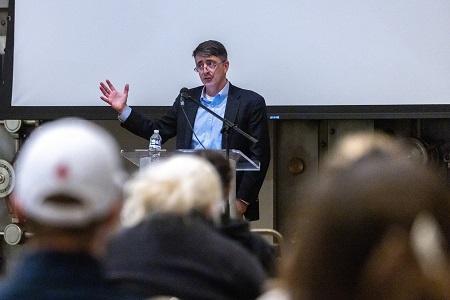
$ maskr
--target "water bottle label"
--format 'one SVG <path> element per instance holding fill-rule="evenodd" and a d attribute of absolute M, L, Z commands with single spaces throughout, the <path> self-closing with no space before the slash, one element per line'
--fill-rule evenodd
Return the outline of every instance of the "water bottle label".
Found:
<path fill-rule="evenodd" d="M 152 150 L 160 150 L 161 148 L 161 146 L 159 140 L 153 139 L 151 139 L 149 144 L 149 148 Z"/>

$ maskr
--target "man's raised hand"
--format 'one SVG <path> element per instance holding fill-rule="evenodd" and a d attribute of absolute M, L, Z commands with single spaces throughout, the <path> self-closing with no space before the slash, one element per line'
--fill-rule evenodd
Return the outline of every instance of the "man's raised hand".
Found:
<path fill-rule="evenodd" d="M 119 113 L 121 113 L 125 107 L 127 102 L 129 87 L 128 83 L 127 85 L 126 83 L 123 92 L 117 91 L 112 83 L 108 80 L 105 80 L 106 83 L 102 82 L 100 82 L 100 84 L 99 88 L 103 96 L 99 97 L 105 102 L 109 104 L 113 109 Z"/>

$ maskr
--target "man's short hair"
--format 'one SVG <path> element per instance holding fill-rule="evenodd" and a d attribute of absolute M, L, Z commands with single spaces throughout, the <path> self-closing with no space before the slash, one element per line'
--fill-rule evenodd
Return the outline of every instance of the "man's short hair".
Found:
<path fill-rule="evenodd" d="M 228 194 L 233 176 L 232 170 L 229 162 L 222 154 L 212 150 L 201 150 L 199 151 L 195 151 L 194 154 L 199 156 L 205 159 L 212 164 L 218 173 L 221 180 L 223 192 L 224 199 L 228 199 Z"/>
<path fill-rule="evenodd" d="M 197 46 L 193 52 L 193 57 L 196 57 L 197 55 L 204 56 L 216 56 L 222 58 L 223 60 L 227 60 L 227 52 L 223 44 L 217 41 L 213 40 L 209 40 L 201 43 Z"/>

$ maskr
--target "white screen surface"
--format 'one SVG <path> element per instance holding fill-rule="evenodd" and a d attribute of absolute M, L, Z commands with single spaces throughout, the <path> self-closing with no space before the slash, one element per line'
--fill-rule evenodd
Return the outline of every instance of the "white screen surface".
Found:
<path fill-rule="evenodd" d="M 15 0 L 12 106 L 103 106 L 97 84 L 108 77 L 121 90 L 126 82 L 130 84 L 129 104 L 141 106 L 167 106 L 172 104 L 181 87 L 193 87 L 201 84 L 193 68 L 192 50 L 201 42 L 208 39 L 222 41 L 228 50 L 230 63 L 229 79 L 235 85 L 256 91 L 264 96 L 268 105 L 286 106 L 307 105 L 386 105 L 409 104 L 450 104 L 450 1 L 444 0 L 352 0 L 344 1 L 322 0 L 288 0 L 284 1 L 250 0 L 244 1 L 168 0 Z"/>

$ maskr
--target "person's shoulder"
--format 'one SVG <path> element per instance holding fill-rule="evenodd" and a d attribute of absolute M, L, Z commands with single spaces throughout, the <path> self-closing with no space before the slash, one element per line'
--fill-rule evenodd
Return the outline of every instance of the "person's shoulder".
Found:
<path fill-rule="evenodd" d="M 259 265 L 256 259 L 243 245 L 236 240 L 228 236 L 224 233 L 218 228 L 215 228 L 211 230 L 212 232 L 212 239 L 210 240 L 212 248 L 218 248 L 222 250 L 218 251 L 222 253 L 228 257 L 234 257 L 235 260 L 237 256 L 242 260 L 254 265 Z"/>
<path fill-rule="evenodd" d="M 147 226 L 148 220 L 143 220 L 132 226 L 126 226 L 122 227 L 115 232 L 109 239 L 107 245 L 107 249 L 113 248 L 113 249 L 117 248 L 121 248 L 123 247 L 128 249 L 130 245 L 143 242 L 145 236 L 147 237 L 146 233 L 151 227 Z"/>
<path fill-rule="evenodd" d="M 252 90 L 246 89 L 230 84 L 230 89 L 229 94 L 236 96 L 234 97 L 239 97 L 240 101 L 245 101 L 249 103 L 250 104 L 258 104 L 265 105 L 265 101 L 263 97 L 263 96 Z"/>
<path fill-rule="evenodd" d="M 31 299 L 30 297 L 32 296 L 35 288 L 34 286 L 30 286 L 29 281 L 25 281 L 25 272 L 28 265 L 24 266 L 25 264 L 22 258 L 18 263 L 15 269 L 11 273 L 5 274 L 0 283 L 0 299 Z M 25 283 L 27 287 L 26 289 L 23 288 Z"/>
<path fill-rule="evenodd" d="M 198 87 L 189 88 L 189 93 L 193 94 L 196 93 L 200 93 L 202 91 L 203 87 L 204 86 L 196 86 Z"/>
<path fill-rule="evenodd" d="M 237 86 L 230 83 L 230 90 L 235 93 L 237 94 L 237 93 L 245 95 L 249 95 L 257 97 L 261 97 L 262 99 L 262 96 L 256 92 L 251 90 L 242 88 Z"/>
<path fill-rule="evenodd" d="M 20 291 L 3 282 L 4 283 L 0 284 L 0 299 L 6 299 L 4 300 L 13 299 L 20 299 L 18 292 Z"/>
<path fill-rule="evenodd" d="M 23 281 L 22 283 L 17 280 L 11 280 L 7 279 L 0 284 L 0 299 L 4 300 L 25 299 L 40 299 L 39 294 L 34 287 L 27 286 L 26 290 L 23 287 Z"/>

